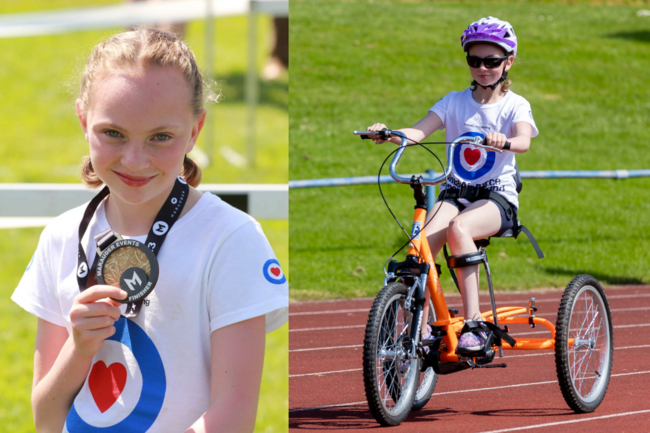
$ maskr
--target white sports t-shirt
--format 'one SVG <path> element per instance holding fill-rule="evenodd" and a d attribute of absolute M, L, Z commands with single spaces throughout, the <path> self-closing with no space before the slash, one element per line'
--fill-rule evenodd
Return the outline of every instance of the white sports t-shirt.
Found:
<path fill-rule="evenodd" d="M 438 115 L 442 121 L 442 127 L 445 131 L 445 141 L 450 142 L 463 135 L 484 137 L 491 132 L 504 133 L 508 138 L 514 136 L 516 123 L 524 121 L 532 125 L 532 137 L 538 136 L 538 131 L 533 118 L 530 104 L 522 97 L 509 90 L 499 102 L 492 104 L 480 104 L 473 100 L 470 88 L 463 91 L 450 93 L 437 102 L 429 111 Z M 463 185 L 479 186 L 496 192 L 502 195 L 512 204 L 518 208 L 518 196 L 514 179 L 516 161 L 514 152 L 505 151 L 501 154 L 476 148 L 468 144 L 457 145 L 454 151 L 454 168 L 447 184 L 452 187 L 459 188 Z M 444 183 L 440 190 L 446 189 Z"/>
<path fill-rule="evenodd" d="M 204 193 L 198 202 L 171 227 L 158 256 L 160 272 L 157 284 L 134 319 L 119 318 L 116 334 L 105 341 L 103 348 L 94 358 L 88 376 L 67 417 L 65 432 L 129 432 L 183 432 L 208 409 L 210 402 L 211 332 L 217 329 L 261 315 L 266 315 L 266 332 L 272 332 L 288 320 L 288 285 L 273 252 L 258 223 L 251 217 L 227 204 L 212 194 Z M 12 297 L 16 303 L 32 314 L 71 331 L 70 312 L 73 300 L 80 292 L 76 276 L 79 225 L 85 209 L 85 205 L 69 211 L 53 220 L 44 230 L 33 258 Z M 93 236 L 109 227 L 102 203 L 96 212 L 82 241 L 89 262 L 93 262 L 96 252 Z M 145 242 L 146 235 L 133 238 Z"/>

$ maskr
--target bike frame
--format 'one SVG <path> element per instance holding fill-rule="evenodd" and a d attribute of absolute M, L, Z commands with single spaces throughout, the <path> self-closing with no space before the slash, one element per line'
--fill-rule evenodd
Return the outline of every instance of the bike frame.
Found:
<path fill-rule="evenodd" d="M 416 206 L 414 215 L 408 254 L 419 259 L 419 264 L 428 264 L 428 272 L 417 279 L 409 291 L 405 308 L 410 308 L 411 301 L 415 301 L 414 317 L 417 321 L 417 326 L 413 326 L 410 330 L 411 341 L 415 342 L 412 352 L 415 356 L 415 348 L 420 340 L 420 330 L 425 299 L 424 290 L 428 290 L 436 313 L 437 320 L 433 325 L 447 332 L 442 338 L 440 362 L 462 362 L 455 353 L 460 332 L 464 325 L 464 317 L 452 317 L 449 310 L 444 296 L 435 264 L 426 235 L 419 233 L 425 225 L 427 210 Z M 532 311 L 525 307 L 508 307 L 496 308 L 493 295 L 490 272 L 484 250 L 478 249 L 485 255 L 483 263 L 488 277 L 493 310 L 481 312 L 483 319 L 498 325 L 518 324 L 543 325 L 550 331 L 552 338 L 518 338 L 514 347 L 503 341 L 501 348 L 511 350 L 526 350 L 555 349 L 556 330 L 554 325 L 546 319 L 531 316 Z M 476 147 L 492 151 L 502 152 L 502 150 L 483 145 L 481 137 L 455 139 L 449 146 L 447 152 L 447 166 L 443 174 L 433 179 L 418 179 L 418 183 L 425 187 L 443 183 L 453 170 L 453 152 L 456 145 L 469 142 Z M 387 133 L 401 137 L 401 144 L 390 165 L 391 176 L 397 183 L 411 184 L 414 179 L 397 174 L 396 167 L 407 146 L 408 138 L 401 131 L 387 131 Z M 378 132 L 362 131 L 354 131 L 358 135 L 378 134 Z M 392 280 L 396 276 L 387 274 L 386 281 Z M 569 347 L 573 347 L 573 339 L 569 339 Z M 527 317 L 516 317 L 526 313 Z M 501 357 L 503 352 L 499 351 Z"/>

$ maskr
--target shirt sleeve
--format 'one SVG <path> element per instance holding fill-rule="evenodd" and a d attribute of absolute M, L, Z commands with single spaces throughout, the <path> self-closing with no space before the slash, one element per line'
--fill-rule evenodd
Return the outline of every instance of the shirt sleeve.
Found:
<path fill-rule="evenodd" d="M 448 94 L 435 103 L 433 107 L 428 110 L 428 112 L 432 112 L 438 115 L 442 122 L 442 126 L 438 129 L 443 131 L 446 127 L 447 121 L 447 112 L 449 107 L 449 103 L 453 92 Z"/>
<path fill-rule="evenodd" d="M 211 262 L 208 278 L 208 297 L 211 332 L 228 325 L 262 315 L 266 315 L 266 333 L 271 332 L 288 321 L 288 286 L 286 278 L 259 224 L 254 221 L 250 221 L 234 231 L 221 245 L 216 251 Z"/>
<path fill-rule="evenodd" d="M 530 105 L 528 101 L 521 97 L 521 101 L 515 106 L 514 115 L 512 123 L 513 127 L 518 123 L 523 121 L 528 123 L 532 126 L 532 131 L 531 138 L 537 136 L 539 132 L 537 128 L 532 114 L 532 110 Z"/>
<path fill-rule="evenodd" d="M 50 263 L 51 240 L 47 227 L 41 235 L 35 252 L 11 298 L 17 304 L 24 309 L 40 318 L 59 326 L 66 327 L 62 312 L 57 290 Z"/>

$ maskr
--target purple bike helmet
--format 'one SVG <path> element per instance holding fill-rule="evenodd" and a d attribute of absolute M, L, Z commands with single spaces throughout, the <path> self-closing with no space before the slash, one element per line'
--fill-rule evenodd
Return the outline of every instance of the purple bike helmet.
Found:
<path fill-rule="evenodd" d="M 503 21 L 490 16 L 481 19 L 471 24 L 463 33 L 460 40 L 464 51 L 467 52 L 471 44 L 477 42 L 483 42 L 495 44 L 504 49 L 507 54 L 512 54 L 516 57 L 517 47 L 517 38 L 511 25 L 507 21 Z"/>
<path fill-rule="evenodd" d="M 489 16 L 481 19 L 471 24 L 463 33 L 460 39 L 464 51 L 467 53 L 471 44 L 479 42 L 495 44 L 503 49 L 508 55 L 511 54 L 516 57 L 517 47 L 517 38 L 511 25 L 506 21 L 502 21 L 497 18 Z M 480 86 L 485 89 L 489 88 L 495 90 L 497 86 L 506 80 L 508 73 L 504 71 L 502 76 L 494 85 L 484 86 L 474 81 L 471 86 Z"/>

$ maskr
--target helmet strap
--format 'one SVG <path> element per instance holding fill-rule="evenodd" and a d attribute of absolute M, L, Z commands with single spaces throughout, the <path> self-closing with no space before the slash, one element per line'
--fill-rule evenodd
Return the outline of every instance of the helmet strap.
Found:
<path fill-rule="evenodd" d="M 471 83 L 471 90 L 475 90 L 477 85 L 478 86 L 479 86 L 486 90 L 489 88 L 490 89 L 494 91 L 501 83 L 507 79 L 508 71 L 507 73 L 504 69 L 504 72 L 501 77 L 496 83 L 492 85 L 484 86 L 480 84 L 475 80 Z"/>

